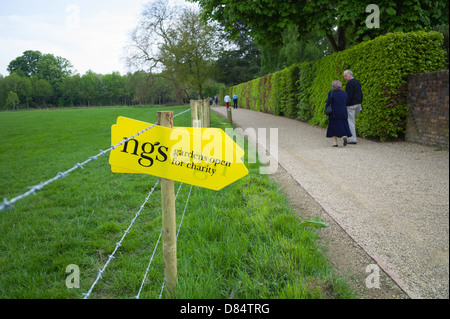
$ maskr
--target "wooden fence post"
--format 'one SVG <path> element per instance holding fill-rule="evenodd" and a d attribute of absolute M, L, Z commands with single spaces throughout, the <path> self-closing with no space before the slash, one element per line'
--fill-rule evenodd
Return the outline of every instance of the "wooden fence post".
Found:
<path fill-rule="evenodd" d="M 175 194 L 174 187 L 174 181 L 161 178 L 161 192 L 162 208 L 163 250 L 163 256 L 165 280 L 165 285 L 167 289 L 167 293 L 169 298 L 173 297 L 176 293 L 177 279 L 177 257 L 176 234 Z M 173 111 L 162 111 L 158 113 L 158 125 L 169 128 L 173 128 Z"/>
<path fill-rule="evenodd" d="M 233 124 L 232 117 L 232 113 L 231 108 L 232 110 L 231 106 L 227 108 L 227 119 L 230 124 Z"/>
<path fill-rule="evenodd" d="M 197 121 L 198 119 L 198 101 L 196 100 L 190 100 L 191 106 L 191 118 L 192 122 Z"/>
<path fill-rule="evenodd" d="M 203 102 L 204 106 L 203 104 L 203 127 L 208 128 L 210 127 L 210 104 L 209 99 L 204 99 Z"/>
<path fill-rule="evenodd" d="M 201 127 L 201 122 L 202 121 L 198 120 L 198 100 L 191 100 L 191 111 L 192 127 Z"/>
<path fill-rule="evenodd" d="M 204 106 L 203 99 L 199 99 L 201 100 L 198 100 L 199 113 L 199 120 L 201 121 L 201 125 L 203 128 L 204 122 L 203 120 L 204 116 Z"/>

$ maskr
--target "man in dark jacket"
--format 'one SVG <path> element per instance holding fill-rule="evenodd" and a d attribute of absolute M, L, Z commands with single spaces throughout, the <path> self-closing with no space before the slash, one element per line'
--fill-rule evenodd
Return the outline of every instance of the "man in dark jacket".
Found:
<path fill-rule="evenodd" d="M 356 138 L 355 123 L 356 114 L 357 115 L 361 109 L 361 105 L 363 100 L 363 96 L 362 92 L 361 85 L 358 80 L 353 77 L 353 72 L 347 69 L 344 73 L 344 77 L 347 82 L 346 90 L 348 97 L 347 105 L 348 121 L 349 125 L 352 135 L 349 139 L 348 144 L 356 144 L 357 142 Z"/>

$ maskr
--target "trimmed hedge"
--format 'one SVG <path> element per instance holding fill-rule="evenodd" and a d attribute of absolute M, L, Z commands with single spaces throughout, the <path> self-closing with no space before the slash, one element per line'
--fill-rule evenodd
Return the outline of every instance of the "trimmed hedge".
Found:
<path fill-rule="evenodd" d="M 357 45 L 350 49 L 332 54 L 317 61 L 293 65 L 285 69 L 221 91 L 221 95 L 238 93 L 240 107 L 302 120 L 314 125 L 326 127 L 327 121 L 323 113 L 328 92 L 331 88 L 332 81 L 339 80 L 343 83 L 345 89 L 346 82 L 343 77 L 343 70 L 352 69 L 354 77 L 360 81 L 364 95 L 363 110 L 356 118 L 356 128 L 358 136 L 374 138 L 384 141 L 404 136 L 406 129 L 406 119 L 408 112 L 406 101 L 408 75 L 445 69 L 445 53 L 441 46 L 444 38 L 440 32 L 390 33 Z"/>

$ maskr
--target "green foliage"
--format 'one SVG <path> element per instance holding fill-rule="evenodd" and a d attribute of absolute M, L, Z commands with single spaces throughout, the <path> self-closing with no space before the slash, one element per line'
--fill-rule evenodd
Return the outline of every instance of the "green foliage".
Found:
<path fill-rule="evenodd" d="M 174 101 L 172 82 L 158 75 L 141 72 L 129 73 L 123 76 L 116 72 L 104 75 L 95 73 L 90 70 L 83 75 L 77 74 L 61 78 L 59 83 L 51 82 L 35 75 L 31 77 L 20 75 L 16 72 L 4 77 L 0 77 L 0 109 L 7 109 L 12 107 L 7 102 L 7 96 L 10 91 L 17 93 L 20 103 L 17 108 L 26 108 L 64 106 L 93 106 L 143 104 L 163 104 Z M 218 92 L 219 88 L 211 88 L 213 92 Z"/>
<path fill-rule="evenodd" d="M 315 63 L 315 74 L 310 91 L 310 99 L 313 109 L 313 117 L 309 122 L 314 125 L 327 126 L 327 118 L 323 115 L 328 93 L 332 88 L 332 82 L 335 80 L 340 80 L 345 86 L 345 81 L 343 77 L 343 72 L 351 65 L 344 65 L 344 56 L 349 51 L 341 51 L 326 57 L 316 62 Z M 352 69 L 354 76 L 358 79 L 358 74 Z"/>
<path fill-rule="evenodd" d="M 297 109 L 297 115 L 298 119 L 306 122 L 310 120 L 313 116 L 313 109 L 312 105 L 310 101 L 310 89 L 312 85 L 314 79 L 315 69 L 315 63 L 301 63 L 300 68 L 299 77 L 296 83 L 297 85 L 297 96 L 298 100 Z"/>
<path fill-rule="evenodd" d="M 284 91 L 282 97 L 283 113 L 288 117 L 292 118 L 296 117 L 297 113 L 297 108 L 298 100 L 296 82 L 299 76 L 299 69 L 298 65 L 292 65 L 284 70 L 282 77 L 285 82 L 284 87 L 283 85 Z"/>
<path fill-rule="evenodd" d="M 19 100 L 18 95 L 14 92 L 10 91 L 7 96 L 6 103 L 7 105 L 12 107 L 13 110 L 16 109 L 20 101 Z"/>
<path fill-rule="evenodd" d="M 320 218 L 318 217 L 317 217 L 310 219 L 306 219 L 302 220 L 301 225 L 319 229 L 322 228 L 328 227 L 329 225 Z"/>
<path fill-rule="evenodd" d="M 15 73 L 22 76 L 30 77 L 38 74 L 37 64 L 41 61 L 42 57 L 42 53 L 39 51 L 35 51 L 29 50 L 24 52 L 23 52 L 22 56 L 18 57 L 9 63 L 7 70 L 11 73 Z"/>
<path fill-rule="evenodd" d="M 282 115 L 306 121 L 313 125 L 326 126 L 327 120 L 323 113 L 328 92 L 330 91 L 332 81 L 339 80 L 343 83 L 345 89 L 346 82 L 342 73 L 347 69 L 352 69 L 355 78 L 361 82 L 364 97 L 363 104 L 363 110 L 356 119 L 356 126 L 357 134 L 362 137 L 378 138 L 382 141 L 403 137 L 405 130 L 408 111 L 406 103 L 407 85 L 407 79 L 409 74 L 428 72 L 444 69 L 446 67 L 444 50 L 442 49 L 443 37 L 441 33 L 420 31 L 407 33 L 399 32 L 380 36 L 370 41 L 364 42 L 350 49 L 333 54 L 313 62 L 306 62 L 299 65 L 294 65 L 256 80 L 263 83 L 264 91 L 241 90 L 242 87 L 253 86 L 253 81 L 238 85 L 230 89 L 243 92 L 240 97 L 247 101 L 246 108 L 263 111 L 271 114 Z"/>
<path fill-rule="evenodd" d="M 203 18 L 207 21 L 214 20 L 222 23 L 231 34 L 237 36 L 240 32 L 242 23 L 251 29 L 250 34 L 259 44 L 275 46 L 281 44 L 285 32 L 291 28 L 297 28 L 302 40 L 308 39 L 312 32 L 317 32 L 328 40 L 334 51 L 341 51 L 347 49 L 348 47 L 390 32 L 406 32 L 422 30 L 441 24 L 448 24 L 449 17 L 448 12 L 449 8 L 448 1 L 443 0 L 427 1 L 405 1 L 379 0 L 375 2 L 379 9 L 380 24 L 378 28 L 368 28 L 365 23 L 370 14 L 366 10 L 367 6 L 375 1 L 368 0 L 360 1 L 348 0 L 334 1 L 330 0 L 310 1 L 260 0 L 246 1 L 224 0 L 188 0 L 199 4 Z M 270 54 L 269 57 L 277 57 Z M 274 64 L 277 61 L 269 61 Z"/>

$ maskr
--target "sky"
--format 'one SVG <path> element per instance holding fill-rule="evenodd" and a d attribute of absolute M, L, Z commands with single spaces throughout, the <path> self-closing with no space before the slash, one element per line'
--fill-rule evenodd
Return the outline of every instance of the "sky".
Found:
<path fill-rule="evenodd" d="M 7 69 L 10 62 L 28 50 L 39 51 L 43 54 L 49 53 L 56 56 L 60 56 L 70 61 L 75 71 L 81 75 L 85 74 L 89 70 L 102 74 L 109 74 L 116 71 L 123 75 L 127 73 L 126 65 L 123 58 L 124 54 L 124 48 L 129 41 L 129 33 L 136 27 L 144 4 L 150 0 L 0 0 L 0 73 L 4 76 L 10 75 Z M 184 0 L 169 0 L 170 3 L 184 4 Z"/>

